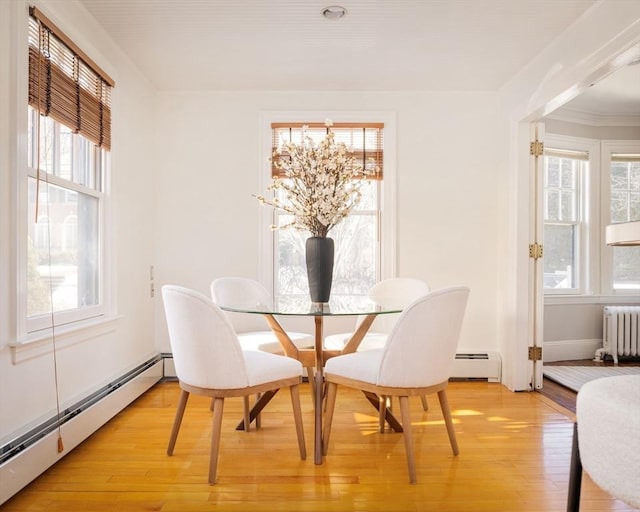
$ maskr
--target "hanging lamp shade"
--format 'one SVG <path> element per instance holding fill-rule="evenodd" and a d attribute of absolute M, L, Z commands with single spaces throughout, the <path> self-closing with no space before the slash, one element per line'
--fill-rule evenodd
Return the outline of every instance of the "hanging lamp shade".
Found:
<path fill-rule="evenodd" d="M 637 221 L 626 222 L 607 225 L 605 234 L 606 244 L 612 246 L 640 246 L 640 220 Z"/>

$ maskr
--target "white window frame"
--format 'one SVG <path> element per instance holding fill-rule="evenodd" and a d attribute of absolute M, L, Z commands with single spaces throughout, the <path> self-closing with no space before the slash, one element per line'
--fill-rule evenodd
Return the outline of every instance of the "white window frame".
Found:
<path fill-rule="evenodd" d="M 544 146 L 549 147 L 589 152 L 589 170 L 585 185 L 584 213 L 587 217 L 588 232 L 581 235 L 588 238 L 585 254 L 580 264 L 585 268 L 584 285 L 581 293 L 569 293 L 561 291 L 544 290 L 544 304 L 587 304 L 626 303 L 640 301 L 640 295 L 632 291 L 614 290 L 612 280 L 613 273 L 612 264 L 613 249 L 605 244 L 604 232 L 610 216 L 610 201 L 608 192 L 610 188 L 610 165 L 612 153 L 633 153 L 640 152 L 640 141 L 603 140 L 552 134 L 546 133 Z"/>
<path fill-rule="evenodd" d="M 379 265 L 379 279 L 395 278 L 396 258 L 396 117 L 394 112 L 365 111 L 361 112 L 341 111 L 269 111 L 261 113 L 259 126 L 261 146 L 258 170 L 258 191 L 265 191 L 271 182 L 271 169 L 272 133 L 271 124 L 279 122 L 301 122 L 322 121 L 329 119 L 334 122 L 384 122 L 384 142 L 383 163 L 384 175 L 379 209 L 380 213 L 379 225 L 381 245 L 379 249 L 380 260 Z M 258 272 L 258 278 L 272 294 L 274 289 L 274 257 L 275 251 L 274 242 L 275 238 L 270 227 L 273 222 L 273 213 L 270 208 L 259 207 L 258 233 L 260 261 Z"/>
<path fill-rule="evenodd" d="M 27 9 L 14 9 L 13 39 L 21 42 L 18 46 L 19 57 L 11 65 L 17 78 L 11 84 L 9 95 L 12 99 L 10 110 L 10 123 L 16 134 L 12 142 L 10 159 L 12 166 L 12 214 L 16 220 L 9 236 L 13 242 L 10 256 L 11 266 L 15 271 L 10 284 L 15 301 L 15 308 L 11 317 L 15 322 L 10 329 L 16 340 L 11 345 L 14 363 L 48 353 L 51 349 L 50 339 L 53 333 L 52 320 L 61 347 L 92 339 L 112 330 L 117 319 L 117 308 L 115 302 L 115 261 L 111 233 L 110 170 L 111 153 L 107 152 L 106 172 L 103 179 L 102 200 L 100 211 L 101 237 L 99 242 L 100 260 L 100 295 L 98 306 L 83 309 L 84 314 L 75 317 L 58 313 L 41 320 L 42 324 L 30 324 L 27 320 L 27 270 L 28 252 L 27 248 L 28 230 L 28 182 L 29 170 L 27 165 L 28 139 L 28 29 L 29 15 Z"/>
<path fill-rule="evenodd" d="M 106 161 L 102 166 L 100 190 L 91 189 L 51 174 L 45 175 L 45 171 L 40 171 L 41 186 L 46 186 L 45 182 L 76 192 L 89 195 L 98 199 L 99 247 L 98 278 L 99 284 L 98 303 L 94 305 L 31 317 L 28 317 L 27 304 L 28 297 L 27 288 L 27 270 L 28 252 L 27 248 L 28 232 L 28 213 L 29 207 L 27 198 L 29 178 L 36 178 L 36 171 L 26 164 L 28 147 L 24 144 L 24 170 L 19 177 L 19 228 L 17 236 L 19 245 L 22 249 L 17 263 L 18 267 L 18 298 L 18 339 L 22 343 L 38 339 L 48 334 L 52 327 L 79 328 L 85 323 L 94 323 L 98 319 L 107 315 L 110 310 L 109 304 L 110 290 L 107 267 L 106 244 L 107 228 L 105 220 L 105 212 L 107 201 L 108 180 L 110 163 L 110 152 L 105 152 Z M 28 131 L 28 115 L 29 107 L 25 104 L 24 108 L 25 116 L 24 133 Z M 41 204 L 40 218 L 46 214 L 46 205 Z"/>
<path fill-rule="evenodd" d="M 602 219 L 600 232 L 602 241 L 601 282 L 601 289 L 604 294 L 614 297 L 623 297 L 627 299 L 640 300 L 638 293 L 632 290 L 617 290 L 613 288 L 613 254 L 614 248 L 604 244 L 604 234 L 607 225 L 611 223 L 610 212 L 610 194 L 606 192 L 602 194 L 601 203 Z M 610 191 L 611 169 L 611 155 L 620 153 L 625 154 L 631 153 L 636 154 L 640 154 L 640 141 L 609 140 L 601 142 L 601 182 L 600 186 L 603 191 Z"/>
<path fill-rule="evenodd" d="M 594 238 L 592 226 L 599 223 L 597 205 L 599 200 L 597 183 L 596 174 L 599 163 L 600 148 L 599 141 L 595 139 L 586 139 L 560 135 L 546 134 L 545 139 L 545 147 L 588 153 L 588 170 L 578 177 L 578 198 L 577 219 L 578 229 L 576 235 L 578 239 L 577 248 L 577 254 L 576 287 L 568 289 L 544 289 L 545 296 L 592 295 L 599 292 L 595 289 L 598 255 L 597 250 L 597 242 Z"/>

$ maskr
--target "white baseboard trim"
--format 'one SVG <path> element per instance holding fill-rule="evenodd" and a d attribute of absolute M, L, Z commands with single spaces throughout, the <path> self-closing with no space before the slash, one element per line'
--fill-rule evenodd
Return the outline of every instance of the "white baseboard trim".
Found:
<path fill-rule="evenodd" d="M 137 398 L 154 385 L 162 378 L 162 361 L 159 357 L 156 361 L 145 364 L 147 368 L 123 382 L 118 381 L 112 385 L 113 390 L 108 389 L 91 403 L 61 425 L 60 429 L 64 445 L 64 451 L 58 454 L 58 428 L 48 428 L 49 432 L 40 436 L 35 431 L 30 437 L 36 441 L 31 442 L 26 436 L 16 446 L 4 445 L 2 454 L 4 462 L 0 466 L 0 505 L 6 501 L 77 446 Z"/>
<path fill-rule="evenodd" d="M 587 359 L 593 359 L 597 349 L 602 348 L 602 339 L 581 339 L 577 340 L 544 341 L 543 345 L 543 362 L 565 361 Z"/>

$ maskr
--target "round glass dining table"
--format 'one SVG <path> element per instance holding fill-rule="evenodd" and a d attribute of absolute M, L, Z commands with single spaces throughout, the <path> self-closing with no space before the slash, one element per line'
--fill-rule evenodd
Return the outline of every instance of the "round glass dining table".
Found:
<path fill-rule="evenodd" d="M 386 302 L 384 298 L 374 301 L 363 295 L 334 295 L 328 303 L 315 303 L 304 297 L 295 297 L 276 301 L 272 304 L 264 304 L 248 302 L 239 297 L 232 301 L 219 305 L 223 310 L 237 313 L 262 314 L 282 346 L 285 355 L 299 360 L 307 370 L 313 369 L 314 376 L 308 375 L 312 385 L 315 408 L 314 443 L 314 463 L 322 464 L 322 426 L 323 370 L 325 361 L 331 357 L 355 352 L 366 333 L 377 315 L 400 313 L 403 308 L 391 302 Z M 363 316 L 362 320 L 342 350 L 324 350 L 324 318 L 338 316 Z M 309 316 L 315 319 L 314 348 L 302 349 L 295 346 L 278 320 L 277 316 Z M 275 393 L 269 396 L 265 394 L 253 407 L 250 416 L 252 421 Z M 388 410 L 386 418 L 395 430 L 402 430 L 399 424 Z M 372 404 L 377 407 L 374 399 L 369 398 Z"/>

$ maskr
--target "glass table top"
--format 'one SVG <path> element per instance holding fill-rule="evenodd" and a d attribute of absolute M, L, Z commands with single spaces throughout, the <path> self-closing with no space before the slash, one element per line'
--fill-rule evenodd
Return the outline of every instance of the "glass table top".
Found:
<path fill-rule="evenodd" d="M 290 297 L 277 301 L 273 304 L 239 303 L 241 302 L 220 304 L 221 309 L 234 312 L 264 314 L 306 316 L 376 315 L 385 314 L 400 313 L 403 308 L 391 303 L 385 304 L 383 300 L 375 302 L 366 296 L 358 295 L 333 295 L 328 303 L 312 303 L 309 297 Z"/>

